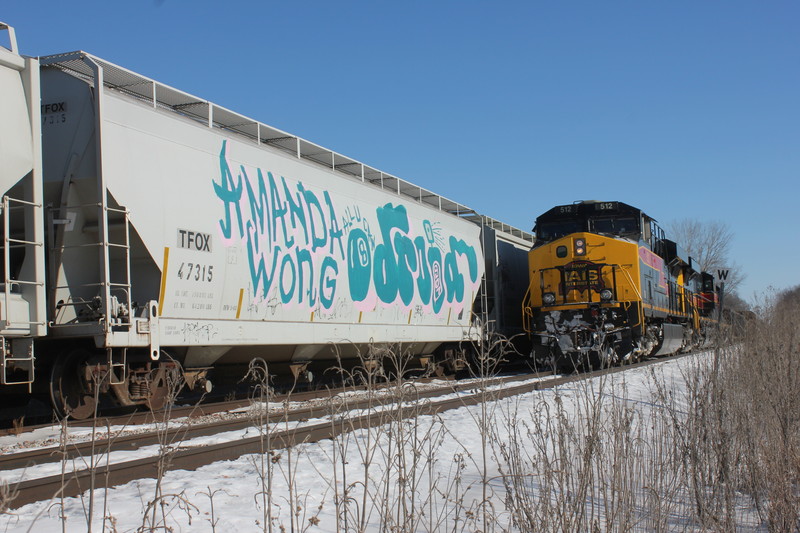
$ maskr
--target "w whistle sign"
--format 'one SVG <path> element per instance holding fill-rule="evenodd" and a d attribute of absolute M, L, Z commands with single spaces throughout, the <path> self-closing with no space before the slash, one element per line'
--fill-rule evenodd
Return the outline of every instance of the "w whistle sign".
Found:
<path fill-rule="evenodd" d="M 726 281 L 727 278 L 730 270 L 726 269 L 724 270 L 718 270 L 717 273 L 717 279 L 721 281 Z"/>

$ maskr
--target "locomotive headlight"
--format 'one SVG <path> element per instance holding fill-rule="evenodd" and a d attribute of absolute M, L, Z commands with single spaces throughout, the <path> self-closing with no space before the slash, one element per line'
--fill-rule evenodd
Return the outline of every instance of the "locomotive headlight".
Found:
<path fill-rule="evenodd" d="M 574 241 L 574 251 L 576 256 L 584 256 L 586 253 L 586 243 L 584 239 L 580 238 Z"/>
<path fill-rule="evenodd" d="M 613 296 L 613 294 L 612 290 L 608 289 L 604 289 L 600 291 L 600 299 L 603 301 L 608 301 L 612 300 Z"/>
<path fill-rule="evenodd" d="M 551 292 L 548 292 L 543 294 L 542 299 L 544 305 L 552 305 L 554 304 L 556 299 L 555 294 Z"/>

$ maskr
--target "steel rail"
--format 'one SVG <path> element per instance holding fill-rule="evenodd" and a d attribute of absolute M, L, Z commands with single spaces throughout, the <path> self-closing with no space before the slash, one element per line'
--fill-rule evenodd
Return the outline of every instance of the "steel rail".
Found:
<path fill-rule="evenodd" d="M 190 439 L 254 427 L 253 418 L 246 416 L 209 422 L 192 424 L 191 419 L 251 405 L 253 400 L 235 400 L 206 406 L 184 407 L 157 413 L 139 413 L 139 423 L 150 423 L 167 425 L 151 431 L 99 438 L 82 442 L 21 451 L 0 455 L 0 471 L 5 471 L 65 460 L 70 460 L 95 454 L 134 450 L 153 445 L 181 442 Z M 398 400 L 397 395 L 386 394 L 376 397 L 349 400 L 345 403 L 337 402 L 333 392 L 330 396 L 308 393 L 287 396 L 283 399 L 299 402 L 310 400 L 332 400 L 318 405 L 292 408 L 289 404 L 284 410 L 277 410 L 267 415 L 267 424 L 298 421 L 337 414 L 343 410 L 362 409 L 390 404 Z M 461 383 L 455 382 L 451 385 L 423 391 L 417 391 L 415 397 L 409 400 L 429 398 L 476 387 L 474 383 Z M 491 378 L 495 384 L 535 377 L 532 375 Z M 116 417 L 117 425 L 136 427 L 130 418 Z M 97 421 L 95 426 L 99 431 L 110 424 L 110 419 Z M 180 417 L 189 417 L 187 422 L 177 422 L 171 428 L 167 422 Z M 392 388 L 383 387 L 374 391 L 379 394 Z M 550 373 L 542 373 L 537 376 L 545 376 Z M 278 403 L 277 399 L 272 399 L 271 403 Z"/>
<path fill-rule="evenodd" d="M 189 405 L 174 405 L 169 410 L 170 418 L 187 417 L 198 417 L 248 406 L 252 400 L 245 398 L 231 400 L 213 401 L 207 398 L 201 402 L 197 401 Z M 163 422 L 167 410 L 156 411 L 140 410 L 117 415 L 109 414 L 120 410 L 112 408 L 108 412 L 102 413 L 97 418 L 97 425 L 134 425 Z M 345 388 L 340 387 L 327 389 L 307 390 L 276 394 L 270 401 L 280 403 L 288 399 L 295 401 L 302 401 L 317 398 L 322 394 L 334 395 L 342 392 L 354 390 L 353 387 Z M 38 429 L 53 427 L 53 422 L 0 428 L 0 436 L 14 436 Z M 91 419 L 70 422 L 70 427 L 90 427 L 94 425 Z M 434 378 L 418 378 L 417 382 L 426 383 L 434 379 L 442 381 L 452 380 L 452 377 L 438 377 Z M 14 418 L 4 418 L 1 423 L 11 422 Z M 187 402 L 186 398 L 179 398 L 177 402 Z M 357 386 L 356 391 L 364 388 Z M 42 419 L 41 415 L 37 417 L 38 421 Z"/>

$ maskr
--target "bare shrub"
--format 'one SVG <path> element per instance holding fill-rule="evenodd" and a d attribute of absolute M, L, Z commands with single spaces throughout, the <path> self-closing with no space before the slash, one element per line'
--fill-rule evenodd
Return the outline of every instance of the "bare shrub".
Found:
<path fill-rule="evenodd" d="M 507 442 L 499 443 L 500 470 L 506 491 L 506 504 L 511 512 L 513 524 L 521 531 L 588 531 L 601 530 L 630 531 L 637 522 L 637 508 L 645 471 L 640 468 L 646 427 L 638 411 L 617 396 L 624 397 L 623 391 L 600 380 L 599 384 L 592 381 L 580 383 L 572 392 L 556 391 L 552 402 L 540 401 L 520 413 L 519 403 L 502 414 L 510 435 Z"/>
<path fill-rule="evenodd" d="M 180 391 L 184 385 L 184 379 L 180 368 L 176 366 L 169 369 L 166 376 L 167 394 L 166 406 L 160 415 L 162 418 L 157 431 L 159 440 L 157 470 L 155 481 L 153 497 L 147 502 L 139 531 L 170 530 L 168 522 L 170 515 L 176 510 L 184 512 L 188 518 L 190 525 L 192 513 L 197 511 L 197 507 L 192 504 L 183 492 L 177 493 L 164 493 L 163 488 L 164 477 L 169 470 L 174 456 L 182 441 L 182 433 L 170 431 L 171 427 L 171 410 Z"/>
<path fill-rule="evenodd" d="M 275 530 L 303 532 L 319 522 L 318 516 L 322 506 L 312 510 L 308 504 L 312 489 L 305 490 L 297 483 L 298 471 L 302 454 L 296 446 L 278 450 L 274 446 L 281 443 L 273 439 L 273 432 L 282 428 L 288 435 L 292 429 L 289 417 L 291 397 L 297 385 L 297 375 L 290 390 L 283 399 L 282 418 L 272 421 L 271 402 L 275 396 L 267 363 L 261 357 L 251 360 L 245 380 L 254 383 L 250 396 L 251 404 L 249 412 L 250 420 L 258 433 L 260 451 L 248 458 L 255 470 L 260 488 L 254 496 L 254 501 L 261 514 L 261 518 L 255 522 L 263 532 L 270 532 Z M 285 503 L 288 512 L 289 526 L 284 525 L 280 519 L 281 502 Z M 209 488 L 207 493 L 213 508 L 213 494 Z"/>
<path fill-rule="evenodd" d="M 330 397 L 331 425 L 338 434 L 334 439 L 329 464 L 315 465 L 322 477 L 328 480 L 336 508 L 336 531 L 473 531 L 479 504 L 464 499 L 476 485 L 476 481 L 465 482 L 462 475 L 471 454 L 463 452 L 451 456 L 442 454 L 441 447 L 452 435 L 439 416 L 429 414 L 427 402 L 422 401 L 416 384 L 406 379 L 407 375 L 418 373 L 420 369 L 412 367 L 413 357 L 406 347 L 400 345 L 373 346 L 360 357 L 359 364 L 349 372 L 343 372 L 345 381 L 360 383 L 364 390 L 360 397 L 367 400 L 368 406 L 356 411 L 351 403 L 352 395 L 342 394 Z M 361 416 L 369 427 L 354 431 L 354 415 Z M 391 381 L 385 382 L 385 375 L 392 376 Z"/>
<path fill-rule="evenodd" d="M 7 482 L 3 481 L 4 482 L 0 482 L 0 514 L 5 514 L 10 508 L 13 501 L 16 497 L 18 493 L 15 487 L 10 486 Z"/>
<path fill-rule="evenodd" d="M 255 496 L 255 500 L 258 505 L 259 499 L 262 516 L 261 525 L 263 531 L 272 531 L 272 507 L 273 453 L 271 447 L 271 440 L 269 420 L 269 402 L 274 396 L 274 392 L 270 384 L 270 377 L 267 363 L 261 358 L 255 358 L 250 361 L 244 380 L 255 383 L 250 395 L 251 403 L 249 414 L 251 421 L 258 432 L 260 449 L 258 454 L 250 457 L 251 462 L 256 471 L 260 486 Z"/>
<path fill-rule="evenodd" d="M 697 362 L 686 374 L 687 392 L 687 412 L 685 417 L 675 415 L 684 474 L 693 505 L 693 516 L 706 530 L 731 531 L 741 528 L 747 514 L 753 515 L 771 531 L 797 531 L 800 527 L 800 397 L 800 338 L 795 322 L 795 316 L 782 305 L 776 306 L 774 298 L 767 298 L 760 307 L 760 317 L 736 323 L 723 332 L 736 342 L 722 341 L 709 360 Z"/>

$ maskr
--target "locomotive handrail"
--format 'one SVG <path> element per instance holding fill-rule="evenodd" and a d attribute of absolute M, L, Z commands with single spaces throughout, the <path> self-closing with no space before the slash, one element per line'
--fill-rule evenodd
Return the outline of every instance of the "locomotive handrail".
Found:
<path fill-rule="evenodd" d="M 531 334 L 530 321 L 532 317 L 532 309 L 530 305 L 530 284 L 528 284 L 526 292 L 522 300 L 523 330 Z"/>
<path fill-rule="evenodd" d="M 621 265 L 617 265 L 623 273 L 627 278 L 629 283 L 636 295 L 638 300 L 642 300 L 643 298 L 636 284 L 628 271 L 625 267 Z"/>
<path fill-rule="evenodd" d="M 643 297 L 628 270 L 621 265 L 619 265 L 620 269 L 627 278 L 630 286 L 633 290 L 637 298 L 641 302 L 643 302 Z M 632 327 L 644 324 L 644 310 L 642 305 L 640 305 L 638 311 L 638 323 Z"/>

